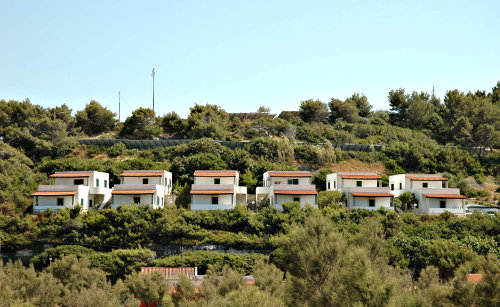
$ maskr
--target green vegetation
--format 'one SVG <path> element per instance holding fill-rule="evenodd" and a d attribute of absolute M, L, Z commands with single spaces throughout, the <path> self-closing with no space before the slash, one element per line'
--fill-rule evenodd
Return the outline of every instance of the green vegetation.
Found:
<path fill-rule="evenodd" d="M 48 109 L 25 101 L 0 101 L 0 232 L 2 236 L 2 252 L 13 252 L 49 244 L 56 246 L 32 258 L 30 267 L 23 267 L 19 262 L 3 264 L 0 269 L 0 306 L 34 305 L 67 306 L 138 305 L 136 297 L 145 302 L 161 301 L 179 306 L 207 305 L 220 306 L 297 306 L 353 305 L 386 306 L 493 306 L 499 304 L 500 217 L 477 214 L 460 219 L 446 213 L 438 216 L 416 215 L 409 213 L 339 209 L 342 194 L 325 191 L 325 175 L 343 165 L 380 166 L 387 184 L 387 175 L 405 172 L 440 173 L 449 178 L 449 185 L 487 205 L 500 202 L 500 123 L 500 82 L 489 92 L 462 93 L 456 90 L 447 91 L 443 102 L 424 92 L 406 93 L 403 88 L 389 92 L 390 111 L 373 111 L 366 96 L 356 93 L 344 100 L 333 98 L 327 103 L 317 100 L 304 100 L 296 114 L 284 118 L 230 119 L 226 111 L 215 105 L 195 105 L 185 120 L 173 112 L 160 117 L 150 109 L 139 108 L 122 123 L 117 123 L 113 113 L 94 100 L 73 115 L 67 105 Z M 157 210 L 139 206 L 125 206 L 82 214 L 77 210 L 48 211 L 31 216 L 31 194 L 56 171 L 91 170 L 109 172 L 111 185 L 118 183 L 122 170 L 165 169 L 173 172 L 176 206 Z M 283 204 L 283 213 L 267 206 L 257 213 L 241 206 L 225 211 L 194 212 L 187 210 L 192 176 L 195 169 L 234 169 L 240 172 L 241 183 L 252 191 L 262 184 L 262 174 L 268 170 L 310 169 L 314 172 L 313 182 L 317 185 L 319 209 L 301 207 L 296 203 Z M 183 278 L 174 291 L 165 291 L 162 276 L 137 274 L 140 266 L 176 266 L 197 265 L 207 275 L 202 292 Z M 77 145 L 76 139 L 89 137 L 126 139 L 172 138 L 193 139 L 189 144 L 149 150 L 128 149 L 122 142 L 110 147 Z M 191 251 L 159 259 L 154 251 L 182 246 L 187 248 L 204 245 L 241 250 L 249 253 L 230 254 L 208 251 Z M 383 150 L 368 152 L 344 151 L 334 145 L 339 143 L 384 144 Z M 396 206 L 406 211 L 415 204 L 414 196 L 406 193 L 395 199 Z M 249 141 L 245 146 L 230 150 L 216 141 Z M 482 273 L 483 281 L 475 285 L 468 281 L 467 273 Z M 256 276 L 255 286 L 244 286 L 242 273 Z M 487 156 L 464 150 L 462 146 L 487 148 Z M 268 108 L 260 107 L 258 112 L 270 112 Z"/>

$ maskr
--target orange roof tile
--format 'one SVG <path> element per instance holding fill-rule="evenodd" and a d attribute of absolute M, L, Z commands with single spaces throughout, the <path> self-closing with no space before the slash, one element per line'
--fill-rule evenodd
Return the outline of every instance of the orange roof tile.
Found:
<path fill-rule="evenodd" d="M 379 175 L 372 175 L 354 174 L 339 174 L 339 178 L 340 177 L 344 179 L 380 179 L 383 178 Z"/>
<path fill-rule="evenodd" d="M 234 190 L 193 190 L 192 189 L 191 194 L 200 195 L 208 195 L 225 194 L 233 194 L 234 192 Z"/>
<path fill-rule="evenodd" d="M 314 195 L 318 194 L 317 191 L 313 190 L 304 190 L 300 191 L 294 190 L 276 190 L 275 189 L 274 194 L 293 195 Z"/>
<path fill-rule="evenodd" d="M 394 195 L 390 193 L 371 192 L 370 192 L 351 192 L 352 195 L 356 197 L 393 197 Z"/>
<path fill-rule="evenodd" d="M 134 194 L 134 195 L 139 194 L 154 194 L 156 190 L 113 190 L 112 193 L 113 194 L 125 195 Z"/>
<path fill-rule="evenodd" d="M 162 171 L 155 172 L 149 171 L 145 171 L 141 172 L 140 171 L 136 172 L 124 172 L 119 176 L 124 177 L 160 177 L 162 176 L 164 172 Z"/>
<path fill-rule="evenodd" d="M 417 181 L 447 181 L 448 179 L 444 177 L 440 176 L 435 176 L 417 175 L 406 175 L 406 178 Z"/>
<path fill-rule="evenodd" d="M 299 171 L 270 171 L 268 172 L 270 177 L 310 177 L 313 175 L 309 172 Z"/>
<path fill-rule="evenodd" d="M 237 171 L 231 170 L 211 171 L 202 170 L 198 170 L 194 172 L 194 176 L 201 177 L 234 177 L 237 175 Z"/>
<path fill-rule="evenodd" d="M 466 199 L 467 197 L 462 195 L 456 194 L 424 194 L 426 193 L 422 194 L 428 198 L 439 198 L 456 199 Z"/>
<path fill-rule="evenodd" d="M 88 177 L 93 173 L 91 172 L 84 172 L 80 173 L 56 173 L 49 176 L 51 178 L 75 178 Z"/>
<path fill-rule="evenodd" d="M 74 195 L 78 192 L 76 191 L 55 191 L 45 192 L 47 191 L 41 192 L 39 191 L 34 193 L 33 192 L 32 196 L 61 196 Z"/>
<path fill-rule="evenodd" d="M 477 284 L 481 282 L 482 280 L 482 274 L 468 274 L 467 276 L 468 282 L 475 284 Z"/>

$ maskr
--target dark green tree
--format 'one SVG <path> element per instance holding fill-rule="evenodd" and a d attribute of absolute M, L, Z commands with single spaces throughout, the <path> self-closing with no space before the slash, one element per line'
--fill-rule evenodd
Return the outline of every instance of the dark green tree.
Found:
<path fill-rule="evenodd" d="M 148 139 L 156 137 L 161 133 L 161 128 L 157 121 L 159 121 L 152 109 L 145 108 L 141 108 L 134 110 L 131 116 L 128 117 L 125 121 L 122 129 L 120 132 L 120 137 L 132 138 L 141 139 Z"/>
<path fill-rule="evenodd" d="M 98 134 L 112 130 L 115 126 L 117 122 L 115 118 L 116 114 L 101 105 L 99 102 L 92 100 L 87 104 L 83 110 L 77 112 L 75 116 L 76 122 L 76 126 L 81 128 L 87 135 L 94 135 Z"/>

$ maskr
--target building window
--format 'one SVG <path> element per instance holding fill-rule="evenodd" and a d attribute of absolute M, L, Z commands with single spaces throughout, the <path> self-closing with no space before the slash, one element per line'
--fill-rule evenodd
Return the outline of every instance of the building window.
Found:
<path fill-rule="evenodd" d="M 36 202 L 35 206 L 38 206 L 39 204 L 39 197 L 37 196 L 35 196 L 35 200 Z"/>
<path fill-rule="evenodd" d="M 399 190 L 402 190 L 402 182 L 400 182 L 399 185 Z"/>
<path fill-rule="evenodd" d="M 334 181 L 334 189 L 336 189 L 336 181 Z"/>
<path fill-rule="evenodd" d="M 293 201 L 295 202 L 299 202 L 300 204 L 300 197 L 293 197 Z"/>
<path fill-rule="evenodd" d="M 446 208 L 446 201 L 444 200 L 440 200 L 440 208 Z"/>
<path fill-rule="evenodd" d="M 93 205 L 93 200 L 89 199 L 89 207 L 91 208 Z"/>
<path fill-rule="evenodd" d="M 330 182 L 328 182 L 328 189 L 329 191 L 331 187 L 330 186 Z"/>
<path fill-rule="evenodd" d="M 64 204 L 64 199 L 62 198 L 57 198 L 57 206 L 63 206 Z"/>
<path fill-rule="evenodd" d="M 148 182 L 148 178 L 143 178 L 142 181 L 143 184 L 148 184 L 149 180 Z"/>
<path fill-rule="evenodd" d="M 356 181 L 356 187 L 362 187 L 362 181 Z"/>
<path fill-rule="evenodd" d="M 212 197 L 212 199 L 211 203 L 214 205 L 220 204 L 219 203 L 219 198 L 217 197 Z"/>
<path fill-rule="evenodd" d="M 84 179 L 74 179 L 74 185 L 83 185 L 84 183 Z"/>
<path fill-rule="evenodd" d="M 140 204 L 140 197 L 133 197 L 133 202 L 136 204 Z"/>
<path fill-rule="evenodd" d="M 297 185 L 299 184 L 299 180 L 297 179 L 288 179 L 288 185 Z"/>
<path fill-rule="evenodd" d="M 121 184 L 125 183 L 124 182 L 124 177 L 121 177 Z"/>
<path fill-rule="evenodd" d="M 380 183 L 377 179 L 377 187 L 380 187 Z"/>
<path fill-rule="evenodd" d="M 104 180 L 104 187 L 107 188 L 108 186 L 108 181 L 106 180 Z"/>
<path fill-rule="evenodd" d="M 84 207 L 84 199 L 81 199 L 80 202 L 81 206 Z"/>
<path fill-rule="evenodd" d="M 422 185 L 423 188 L 428 188 L 428 183 L 427 182 L 423 182 Z"/>
<path fill-rule="evenodd" d="M 160 198 L 161 197 L 157 196 L 157 205 L 160 205 Z"/>
<path fill-rule="evenodd" d="M 391 183 L 391 190 L 394 190 L 394 183 Z"/>
<path fill-rule="evenodd" d="M 375 199 L 369 199 L 369 207 L 375 207 Z"/>
<path fill-rule="evenodd" d="M 444 181 L 442 181 L 442 188 L 446 188 L 446 182 Z"/>
<path fill-rule="evenodd" d="M 214 184 L 220 184 L 220 178 L 215 178 L 214 180 Z"/>
<path fill-rule="evenodd" d="M 99 187 L 99 179 L 96 179 L 96 187 Z"/>

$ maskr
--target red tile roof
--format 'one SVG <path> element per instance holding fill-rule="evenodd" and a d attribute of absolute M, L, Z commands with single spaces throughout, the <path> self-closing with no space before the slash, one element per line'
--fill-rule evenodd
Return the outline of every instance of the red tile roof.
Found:
<path fill-rule="evenodd" d="M 161 177 L 164 173 L 164 171 L 162 170 L 153 171 L 149 170 L 144 170 L 146 171 L 125 171 L 121 174 L 119 175 L 122 177 Z"/>
<path fill-rule="evenodd" d="M 448 179 L 444 177 L 440 176 L 419 175 L 406 175 L 406 178 L 417 181 L 447 181 Z"/>
<path fill-rule="evenodd" d="M 233 194 L 234 192 L 234 190 L 193 190 L 192 189 L 191 194 L 200 195 L 208 195 L 225 194 Z"/>
<path fill-rule="evenodd" d="M 477 284 L 481 282 L 482 280 L 482 274 L 468 274 L 467 276 L 468 282 L 475 284 Z"/>
<path fill-rule="evenodd" d="M 70 195 L 74 195 L 78 192 L 76 191 L 59 191 L 41 192 L 40 191 L 33 193 L 32 196 L 61 196 Z"/>
<path fill-rule="evenodd" d="M 462 195 L 456 194 L 424 194 L 426 193 L 422 194 L 428 198 L 438 198 L 455 199 L 466 199 L 467 197 Z"/>
<path fill-rule="evenodd" d="M 48 176 L 51 178 L 75 178 L 88 177 L 93 173 L 91 172 L 59 172 Z"/>
<path fill-rule="evenodd" d="M 237 171 L 231 170 L 210 171 L 208 171 L 210 170 L 198 170 L 194 172 L 194 176 L 201 177 L 234 177 L 237 175 Z"/>
<path fill-rule="evenodd" d="M 276 190 L 275 189 L 274 194 L 293 195 L 314 195 L 318 194 L 317 191 L 313 190 L 304 190 L 300 191 L 294 190 Z"/>
<path fill-rule="evenodd" d="M 270 171 L 268 172 L 270 177 L 311 177 L 312 175 L 312 173 L 304 171 Z"/>
<path fill-rule="evenodd" d="M 134 195 L 139 194 L 154 194 L 156 190 L 113 190 L 112 193 L 113 194 L 125 195 L 134 194 Z"/>
<path fill-rule="evenodd" d="M 394 195 L 390 193 L 371 192 L 370 192 L 351 192 L 352 195 L 356 197 L 393 197 Z"/>
<path fill-rule="evenodd" d="M 339 174 L 339 178 L 340 177 L 344 179 L 380 179 L 383 178 L 379 175 L 372 175 L 354 174 Z"/>

